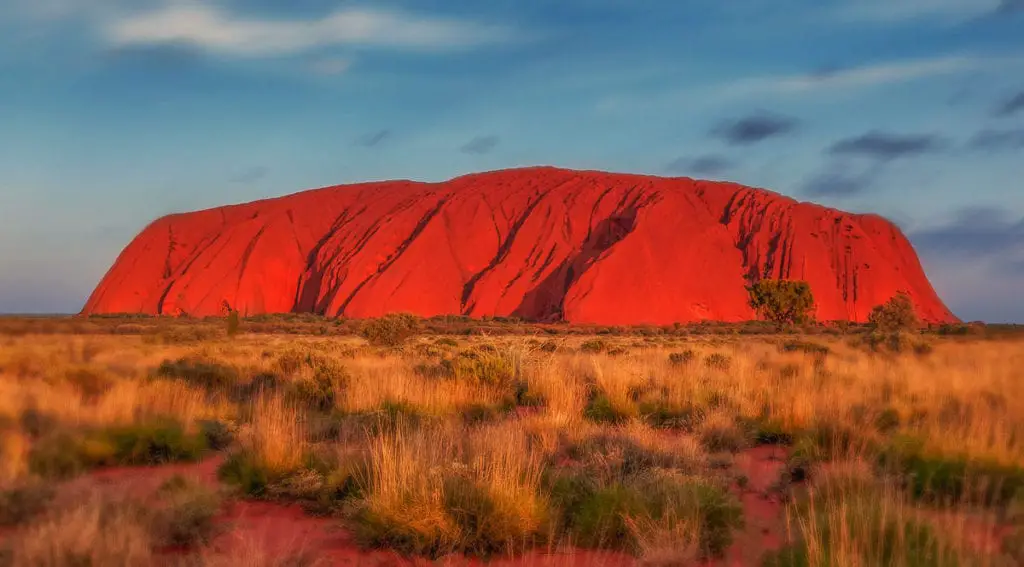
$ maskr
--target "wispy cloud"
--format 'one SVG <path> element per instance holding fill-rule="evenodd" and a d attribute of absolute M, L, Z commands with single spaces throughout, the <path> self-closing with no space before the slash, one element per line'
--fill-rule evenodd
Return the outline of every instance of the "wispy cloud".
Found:
<path fill-rule="evenodd" d="M 995 113 L 998 116 L 1005 117 L 1013 115 L 1024 110 L 1024 91 L 1021 91 L 1001 104 L 1000 104 Z"/>
<path fill-rule="evenodd" d="M 721 155 L 705 155 L 693 158 L 687 157 L 678 158 L 670 162 L 665 168 L 667 172 L 671 173 L 687 175 L 708 176 L 714 176 L 722 174 L 734 168 L 736 164 L 731 160 Z"/>
<path fill-rule="evenodd" d="M 767 139 L 789 133 L 796 129 L 799 121 L 790 117 L 761 112 L 730 121 L 724 122 L 711 131 L 711 135 L 722 139 L 732 145 L 747 145 L 763 141 Z"/>
<path fill-rule="evenodd" d="M 967 56 L 947 56 L 934 58 L 896 61 L 853 67 L 839 68 L 799 75 L 788 75 L 747 79 L 738 81 L 726 87 L 725 91 L 732 95 L 779 94 L 797 94 L 826 89 L 845 89 L 862 88 L 902 82 L 931 77 L 947 75 L 969 71 L 993 64 L 996 60 L 989 58 L 984 59 Z"/>
<path fill-rule="evenodd" d="M 391 131 L 387 129 L 383 129 L 378 131 L 367 134 L 357 140 L 357 144 L 364 147 L 375 147 L 387 139 L 391 135 Z"/>
<path fill-rule="evenodd" d="M 1020 12 L 1024 11 L 1024 0 L 1002 0 L 997 11 L 1002 14 Z"/>
<path fill-rule="evenodd" d="M 262 166 L 255 166 L 240 172 L 230 178 L 231 183 L 253 183 L 266 177 L 269 173 L 269 168 Z"/>
<path fill-rule="evenodd" d="M 188 44 L 219 54 L 243 57 L 269 56 L 293 54 L 319 48 L 348 45 L 409 49 L 437 49 L 467 47 L 510 40 L 512 33 L 508 28 L 469 21 L 423 16 L 401 11 L 370 8 L 343 8 L 319 19 L 260 19 L 232 13 L 214 6 L 195 3 L 180 4 L 174 3 L 155 10 L 114 18 L 103 29 L 104 38 L 113 45 Z"/>
<path fill-rule="evenodd" d="M 353 63 L 352 59 L 343 57 L 327 57 L 312 61 L 308 66 L 309 71 L 316 75 L 327 76 L 333 76 L 342 74 L 349 70 Z"/>
<path fill-rule="evenodd" d="M 859 136 L 838 141 L 829 148 L 828 153 L 837 156 L 858 156 L 870 158 L 882 161 L 887 161 L 936 152 L 946 147 L 946 142 L 938 136 L 933 134 L 913 134 L 907 135 L 889 133 L 875 130 Z"/>
<path fill-rule="evenodd" d="M 971 257 L 997 254 L 1010 250 L 1018 250 L 1024 247 L 1024 219 L 1014 219 L 1006 214 L 1005 210 L 989 207 L 962 208 L 948 223 L 917 231 L 911 234 L 912 241 L 921 248 L 929 251 L 934 250 L 946 255 L 961 255 Z"/>
<path fill-rule="evenodd" d="M 880 170 L 876 167 L 866 169 L 860 172 L 854 172 L 838 164 L 834 164 L 827 169 L 810 178 L 803 187 L 803 192 L 810 196 L 848 197 L 860 194 L 870 189 L 874 183 Z"/>
<path fill-rule="evenodd" d="M 1024 128 L 1016 128 L 1018 129 L 996 130 L 992 129 L 982 130 L 971 139 L 970 146 L 975 149 L 992 152 L 1004 150 L 1024 149 Z"/>
<path fill-rule="evenodd" d="M 479 136 L 472 139 L 461 147 L 461 152 L 469 154 L 476 154 L 480 155 L 489 153 L 496 148 L 500 141 L 500 137 L 493 135 Z"/>

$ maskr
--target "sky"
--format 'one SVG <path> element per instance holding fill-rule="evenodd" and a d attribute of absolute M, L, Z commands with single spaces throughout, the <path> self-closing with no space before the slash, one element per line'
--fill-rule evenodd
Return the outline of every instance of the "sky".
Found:
<path fill-rule="evenodd" d="M 341 183 L 391 179 L 439 181 L 470 172 L 534 165 L 731 180 L 853 212 L 877 212 L 894 221 L 908 234 L 941 298 L 963 319 L 1024 323 L 1024 0 L 325 0 L 0 0 L 0 313 L 77 312 L 124 246 L 150 221 L 165 214 L 252 200 Z"/>

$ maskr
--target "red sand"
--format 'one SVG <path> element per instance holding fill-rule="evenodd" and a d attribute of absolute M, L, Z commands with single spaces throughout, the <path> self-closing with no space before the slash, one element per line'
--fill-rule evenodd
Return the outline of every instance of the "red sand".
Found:
<path fill-rule="evenodd" d="M 707 562 L 706 567 L 743 567 L 760 565 L 766 552 L 780 550 L 786 539 L 784 531 L 784 505 L 779 494 L 772 494 L 772 488 L 779 480 L 788 455 L 788 448 L 776 446 L 758 446 L 737 455 L 736 466 L 749 480 L 745 488 L 734 486 L 733 491 L 740 499 L 743 509 L 744 527 L 735 533 L 732 545 L 726 550 L 725 557 Z"/>
<path fill-rule="evenodd" d="M 849 214 L 737 184 L 548 168 L 528 168 L 471 175 L 436 184 L 399 181 L 332 187 L 257 202 L 165 217 L 154 222 L 129 244 L 84 306 L 83 313 L 221 314 L 225 302 L 245 315 L 281 312 L 315 312 L 330 316 L 367 317 L 402 311 L 423 315 L 517 316 L 529 319 L 608 324 L 667 324 L 707 320 L 740 321 L 753 319 L 744 287 L 754 278 L 804 279 L 810 283 L 818 303 L 817 319 L 865 321 L 872 308 L 901 291 L 910 294 L 923 321 L 955 322 L 930 285 L 908 240 L 894 225 L 878 216 Z"/>

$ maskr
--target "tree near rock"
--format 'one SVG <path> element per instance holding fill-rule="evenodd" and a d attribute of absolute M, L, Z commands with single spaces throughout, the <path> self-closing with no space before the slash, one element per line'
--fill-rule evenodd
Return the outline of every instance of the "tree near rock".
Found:
<path fill-rule="evenodd" d="M 780 326 L 787 325 L 804 324 L 812 319 L 815 306 L 813 295 L 809 284 L 804 281 L 764 279 L 746 288 L 749 294 L 749 304 L 764 319 L 775 323 Z"/>
<path fill-rule="evenodd" d="M 900 292 L 884 304 L 874 307 L 869 317 L 869 323 L 874 331 L 885 333 L 896 333 L 916 330 L 922 325 L 916 314 L 913 302 L 908 294 Z"/>

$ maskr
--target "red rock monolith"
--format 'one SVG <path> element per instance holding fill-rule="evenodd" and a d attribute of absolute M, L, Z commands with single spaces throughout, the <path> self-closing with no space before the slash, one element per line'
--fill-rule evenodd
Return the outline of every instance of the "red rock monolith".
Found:
<path fill-rule="evenodd" d="M 935 294 L 909 241 L 895 225 L 878 216 L 849 214 L 737 184 L 539 167 L 474 174 L 439 183 L 399 181 L 330 187 L 244 204 L 164 217 L 152 223 L 126 247 L 85 305 L 84 314 L 122 313 L 218 315 L 226 303 L 244 315 L 286 312 L 313 312 L 329 316 L 374 317 L 395 311 L 422 315 L 459 314 L 620 325 L 752 320 L 756 317 L 747 304 L 746 284 L 763 277 L 808 280 L 817 300 L 817 319 L 865 321 L 872 308 L 902 291 L 910 295 L 922 320 L 937 323 L 957 320 Z"/>

